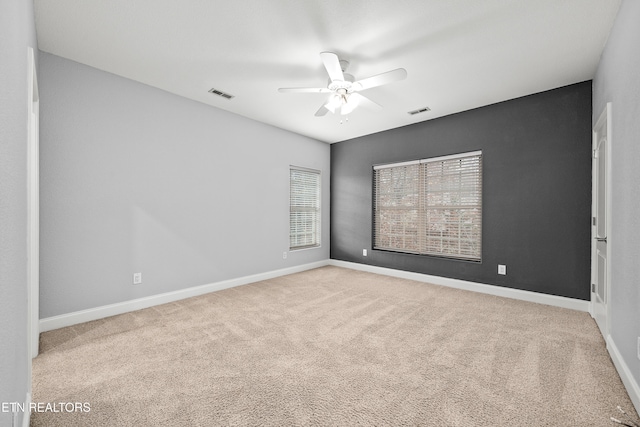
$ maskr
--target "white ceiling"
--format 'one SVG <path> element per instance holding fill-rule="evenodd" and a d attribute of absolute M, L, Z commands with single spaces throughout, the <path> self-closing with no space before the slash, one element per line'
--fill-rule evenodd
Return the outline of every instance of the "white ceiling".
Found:
<path fill-rule="evenodd" d="M 592 79 L 621 0 L 224 0 L 34 0 L 39 49 L 265 123 L 331 143 L 394 128 L 586 80 Z M 407 69 L 407 79 L 361 93 L 385 107 L 376 113 L 361 107 L 351 113 L 342 125 L 340 115 L 313 116 L 328 96 L 320 93 L 278 93 L 279 87 L 327 87 L 327 75 L 318 53 L 328 50 L 351 62 L 348 72 L 360 79 L 397 68 Z M 212 87 L 236 96 L 230 101 L 207 92 Z M 407 112 L 427 106 L 432 110 L 412 117 Z"/>

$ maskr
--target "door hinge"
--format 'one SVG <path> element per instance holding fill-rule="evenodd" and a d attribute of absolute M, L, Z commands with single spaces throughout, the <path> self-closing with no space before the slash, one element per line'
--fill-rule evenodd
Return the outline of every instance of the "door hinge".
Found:
<path fill-rule="evenodd" d="M 592 225 L 595 226 L 596 224 L 596 217 L 592 217 Z"/>
<path fill-rule="evenodd" d="M 591 292 L 593 293 L 597 292 L 595 291 L 596 287 L 596 286 L 593 282 L 591 285 Z"/>

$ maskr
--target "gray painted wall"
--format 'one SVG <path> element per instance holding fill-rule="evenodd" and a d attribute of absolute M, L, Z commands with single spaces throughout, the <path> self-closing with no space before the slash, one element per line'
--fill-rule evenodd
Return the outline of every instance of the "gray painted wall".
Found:
<path fill-rule="evenodd" d="M 33 47 L 37 52 L 32 1 L 26 0 L 0 1 L 0 235 L 0 402 L 23 402 L 29 389 L 27 343 L 27 265 L 26 252 L 27 232 L 27 100 L 28 46 Z M 8 426 L 11 422 L 11 414 L 0 412 L 0 426 Z"/>
<path fill-rule="evenodd" d="M 640 2 L 633 0 L 624 0 L 613 27 L 593 82 L 593 124 L 598 119 L 607 102 L 612 102 L 612 196 L 612 228 L 608 247 L 611 264 L 611 336 L 636 382 L 640 385 L 640 362 L 637 357 L 637 340 L 640 335 L 640 242 L 640 78 L 640 48 Z"/>
<path fill-rule="evenodd" d="M 40 54 L 41 141 L 41 318 L 53 316 L 157 294 L 328 259 L 329 253 L 329 184 L 330 148 L 327 144 L 260 123 L 123 78 L 46 53 Z M 321 170 L 323 175 L 323 232 L 321 248 L 291 252 L 283 261 L 283 252 L 288 250 L 288 181 L 290 164 Z M 142 272 L 143 284 L 134 286 L 131 282 L 133 272 Z"/>
<path fill-rule="evenodd" d="M 590 298 L 591 124 L 591 82 L 585 82 L 529 96 L 332 145 L 332 211 L 331 258 L 336 259 L 586 300 Z M 433 157 L 477 150 L 483 150 L 483 254 L 481 263 L 372 250 L 372 165 Z M 497 274 L 497 264 L 506 264 L 508 275 L 502 276 Z M 362 256 L 362 248 L 369 248 L 369 257 Z"/>

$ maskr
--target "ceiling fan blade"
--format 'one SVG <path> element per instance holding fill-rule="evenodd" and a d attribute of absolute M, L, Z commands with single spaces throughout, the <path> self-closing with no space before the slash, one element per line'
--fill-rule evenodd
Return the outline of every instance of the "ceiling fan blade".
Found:
<path fill-rule="evenodd" d="M 324 103 L 318 110 L 315 114 L 316 117 L 320 117 L 326 115 L 329 110 L 326 107 Z"/>
<path fill-rule="evenodd" d="M 333 92 L 327 88 L 279 88 L 278 91 L 282 93 L 328 93 Z"/>
<path fill-rule="evenodd" d="M 330 52 L 321 52 L 320 55 L 331 81 L 339 80 L 340 81 L 344 81 L 344 77 L 338 56 L 334 53 Z"/>
<path fill-rule="evenodd" d="M 403 80 L 407 77 L 407 73 L 405 69 L 401 68 L 387 72 L 383 73 L 367 78 L 357 81 L 353 83 L 352 90 L 357 91 L 365 90 L 383 85 L 397 81 Z"/>
<path fill-rule="evenodd" d="M 318 117 L 323 116 L 328 112 L 335 113 L 340 110 L 343 102 L 341 97 L 336 94 L 332 94 L 327 100 L 314 115 Z"/>
<path fill-rule="evenodd" d="M 379 104 L 364 96 L 358 93 L 353 93 L 349 95 L 347 104 L 351 106 L 351 111 L 358 106 L 363 106 L 372 110 L 381 110 L 383 107 Z"/>

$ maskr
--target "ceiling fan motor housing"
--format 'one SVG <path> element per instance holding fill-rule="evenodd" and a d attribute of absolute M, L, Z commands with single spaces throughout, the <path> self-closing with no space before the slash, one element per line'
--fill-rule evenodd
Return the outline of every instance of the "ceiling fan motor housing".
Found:
<path fill-rule="evenodd" d="M 330 79 L 327 88 L 338 93 L 344 92 L 345 93 L 349 93 L 352 91 L 353 83 L 355 79 L 353 75 L 346 73 L 344 75 L 344 80 L 337 80 L 331 81 Z"/>

